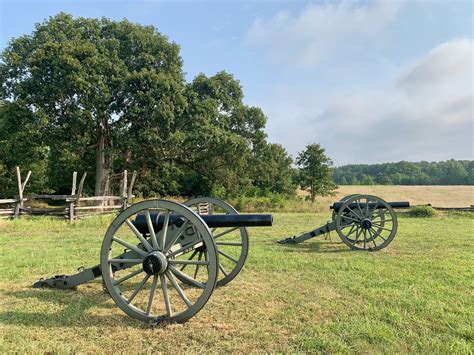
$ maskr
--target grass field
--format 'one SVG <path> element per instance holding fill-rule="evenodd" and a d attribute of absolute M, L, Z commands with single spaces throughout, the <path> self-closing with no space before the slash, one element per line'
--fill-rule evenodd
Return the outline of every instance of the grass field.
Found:
<path fill-rule="evenodd" d="M 204 309 L 185 324 L 151 328 L 124 315 L 102 289 L 100 281 L 81 286 L 75 291 L 32 289 L 30 284 L 40 277 L 64 273 L 74 273 L 79 266 L 97 264 L 101 240 L 112 217 L 93 218 L 71 225 L 64 222 L 42 218 L 32 220 L 0 221 L 0 352 L 207 352 L 249 352 L 254 351 L 291 352 L 424 352 L 472 352 L 474 339 L 473 258 L 474 220 L 472 214 L 441 214 L 435 218 L 399 218 L 399 234 L 389 247 L 376 253 L 352 252 L 332 233 L 332 241 L 320 238 L 295 246 L 275 245 L 275 240 L 302 232 L 326 222 L 329 217 L 328 212 L 315 214 L 274 213 L 275 227 L 250 229 L 251 245 L 249 257 L 241 274 L 227 286 L 217 289 Z"/>

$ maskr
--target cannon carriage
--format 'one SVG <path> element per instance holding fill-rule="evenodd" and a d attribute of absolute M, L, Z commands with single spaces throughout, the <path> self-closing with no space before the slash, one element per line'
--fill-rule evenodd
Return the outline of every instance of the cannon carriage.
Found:
<path fill-rule="evenodd" d="M 354 250 L 359 250 L 376 251 L 387 247 L 392 241 L 397 233 L 398 225 L 397 215 L 393 209 L 410 208 L 410 203 L 405 201 L 399 202 L 387 202 L 377 196 L 353 194 L 345 197 L 331 206 L 332 211 L 332 220 L 328 222 L 324 225 L 304 234 L 279 240 L 278 243 L 283 244 L 297 244 L 316 237 L 336 231 L 342 241 L 349 247 Z"/>
<path fill-rule="evenodd" d="M 184 322 L 196 315 L 206 304 L 216 287 L 226 285 L 239 274 L 247 258 L 249 247 L 248 227 L 272 226 L 273 221 L 272 214 L 240 214 L 226 202 L 212 198 L 203 197 L 190 200 L 183 204 L 164 200 L 148 200 L 130 206 L 116 217 L 106 231 L 101 247 L 99 264 L 89 268 L 82 268 L 75 275 L 58 275 L 35 282 L 34 288 L 46 287 L 69 289 L 101 277 L 104 287 L 119 308 L 131 317 L 151 323 L 172 322 Z M 387 246 L 393 239 L 397 230 L 397 219 L 393 207 L 400 208 L 409 206 L 407 202 L 388 203 L 374 196 L 362 195 L 351 195 L 332 205 L 333 220 L 325 225 L 298 237 L 288 238 L 278 242 L 285 244 L 296 244 L 336 229 L 343 242 L 353 249 L 379 250 Z"/>
<path fill-rule="evenodd" d="M 62 289 L 71 289 L 102 276 L 104 287 L 119 308 L 133 318 L 154 323 L 167 322 L 183 322 L 191 318 L 203 308 L 217 286 L 223 286 L 236 277 L 244 265 L 248 252 L 248 233 L 245 227 L 272 226 L 272 216 L 267 214 L 239 214 L 233 207 L 221 200 L 210 198 L 196 198 L 182 204 L 163 200 L 151 200 L 140 202 L 129 207 L 117 216 L 106 231 L 100 253 L 100 263 L 90 268 L 83 268 L 75 275 L 59 275 L 46 279 L 41 279 L 34 284 L 34 288 L 47 287 Z"/>

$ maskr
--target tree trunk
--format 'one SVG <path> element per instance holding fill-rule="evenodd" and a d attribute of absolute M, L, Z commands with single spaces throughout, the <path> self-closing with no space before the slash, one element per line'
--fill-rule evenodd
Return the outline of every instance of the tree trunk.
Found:
<path fill-rule="evenodd" d="M 96 150 L 96 168 L 95 191 L 95 196 L 104 196 L 105 192 L 108 176 L 110 172 L 111 163 L 109 158 L 107 156 L 105 150 L 106 142 L 106 138 L 103 130 L 101 130 Z"/>

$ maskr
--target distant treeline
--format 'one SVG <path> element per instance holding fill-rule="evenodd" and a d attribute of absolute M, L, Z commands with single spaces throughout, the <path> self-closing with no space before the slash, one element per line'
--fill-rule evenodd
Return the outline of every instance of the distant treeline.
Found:
<path fill-rule="evenodd" d="M 372 185 L 376 184 L 383 185 L 474 185 L 474 161 L 464 160 L 452 160 L 454 159 L 442 162 L 411 162 L 403 161 L 395 163 L 347 165 L 335 168 L 334 173 L 334 180 L 336 184 L 343 185 Z"/>

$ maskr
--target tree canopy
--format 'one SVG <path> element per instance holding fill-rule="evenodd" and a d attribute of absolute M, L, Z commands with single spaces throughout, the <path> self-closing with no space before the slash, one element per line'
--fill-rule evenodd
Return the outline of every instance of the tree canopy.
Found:
<path fill-rule="evenodd" d="M 300 152 L 296 160 L 296 164 L 300 167 L 299 176 L 299 180 L 301 188 L 309 191 L 311 200 L 314 201 L 317 196 L 325 196 L 333 194 L 337 187 L 333 182 L 332 171 L 332 160 L 326 156 L 325 151 L 319 144 L 311 144 L 306 147 L 304 151 Z"/>
<path fill-rule="evenodd" d="M 185 81 L 178 45 L 170 41 L 153 27 L 106 19 L 74 18 L 66 13 L 61 13 L 37 25 L 33 33 L 13 39 L 1 55 L 0 124 L 2 128 L 0 135 L 0 173 L 5 178 L 15 164 L 34 171 L 37 191 L 63 191 L 69 187 L 72 170 L 85 171 L 96 181 L 87 187 L 97 195 L 104 195 L 108 176 L 123 169 L 138 170 L 139 177 L 136 187 L 143 195 L 160 194 L 238 194 L 251 187 L 267 187 L 271 192 L 286 193 L 291 191 L 291 158 L 281 146 L 267 143 L 264 131 L 266 118 L 261 109 L 244 105 L 242 86 L 232 75 L 223 71 L 211 76 L 200 74 L 189 83 Z"/>

